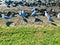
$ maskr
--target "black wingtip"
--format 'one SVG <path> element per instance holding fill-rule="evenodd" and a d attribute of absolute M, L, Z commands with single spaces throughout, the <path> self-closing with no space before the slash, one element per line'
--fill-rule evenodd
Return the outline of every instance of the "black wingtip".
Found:
<path fill-rule="evenodd" d="M 51 23 L 52 25 L 57 26 L 57 24 L 53 23 Z"/>
<path fill-rule="evenodd" d="M 6 22 L 6 26 L 10 26 L 13 22 Z"/>

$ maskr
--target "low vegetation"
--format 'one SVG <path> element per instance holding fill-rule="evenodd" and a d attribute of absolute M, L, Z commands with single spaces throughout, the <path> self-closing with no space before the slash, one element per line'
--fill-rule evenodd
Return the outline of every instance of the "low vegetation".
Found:
<path fill-rule="evenodd" d="M 60 27 L 58 26 L 45 26 L 47 27 L 43 26 L 36 26 L 38 27 L 32 26 L 23 26 L 19 27 L 0 27 L 0 45 L 60 45 Z"/>

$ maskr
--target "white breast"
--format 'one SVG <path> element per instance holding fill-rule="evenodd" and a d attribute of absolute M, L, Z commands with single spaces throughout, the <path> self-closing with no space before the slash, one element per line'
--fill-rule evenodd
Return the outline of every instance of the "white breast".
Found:
<path fill-rule="evenodd" d="M 60 19 L 60 13 L 58 13 L 57 18 Z"/>

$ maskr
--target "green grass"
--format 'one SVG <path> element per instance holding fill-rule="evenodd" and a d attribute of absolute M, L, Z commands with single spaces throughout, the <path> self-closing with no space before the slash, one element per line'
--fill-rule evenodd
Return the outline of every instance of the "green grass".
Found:
<path fill-rule="evenodd" d="M 57 27 L 55 26 L 43 27 L 45 26 L 37 26 L 39 27 L 29 26 L 30 27 L 26 26 L 22 26 L 20 27 L 0 27 L 0 45 L 60 45 L 60 27 L 58 25 Z"/>

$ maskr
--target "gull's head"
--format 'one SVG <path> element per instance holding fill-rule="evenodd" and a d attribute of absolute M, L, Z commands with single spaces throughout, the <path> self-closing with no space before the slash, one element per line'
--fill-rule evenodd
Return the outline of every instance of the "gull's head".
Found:
<path fill-rule="evenodd" d="M 47 13 L 47 11 L 43 11 L 46 13 Z"/>
<path fill-rule="evenodd" d="M 24 10 L 21 11 L 24 12 Z"/>
<path fill-rule="evenodd" d="M 4 14 L 0 14 L 3 16 L 4 16 Z"/>
<path fill-rule="evenodd" d="M 34 8 L 33 8 L 34 10 L 36 9 Z"/>

